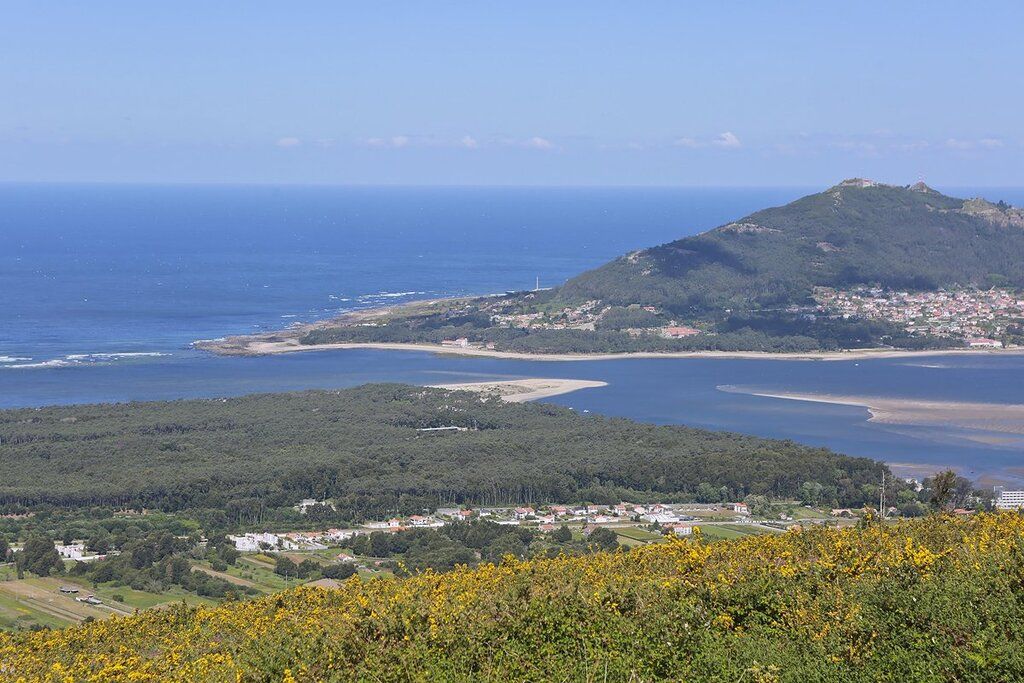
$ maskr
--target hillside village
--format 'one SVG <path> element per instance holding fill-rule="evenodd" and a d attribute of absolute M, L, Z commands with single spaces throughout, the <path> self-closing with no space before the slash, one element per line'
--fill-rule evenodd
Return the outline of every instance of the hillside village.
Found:
<path fill-rule="evenodd" d="M 913 292 L 863 287 L 847 290 L 818 287 L 814 293 L 818 313 L 846 318 L 858 318 L 885 321 L 900 325 L 910 334 L 964 339 L 967 346 L 974 348 L 1001 348 L 1005 344 L 1000 338 L 1012 331 L 1019 335 L 1024 317 L 1024 295 L 1007 289 L 994 288 L 985 290 L 969 289 Z"/>
<path fill-rule="evenodd" d="M 1024 337 L 1024 293 L 1006 288 L 974 289 L 941 289 L 934 291 L 913 291 L 864 286 L 850 289 L 815 287 L 812 305 L 790 305 L 784 312 L 795 318 L 852 321 L 863 320 L 890 323 L 917 337 L 929 337 L 960 341 L 968 348 L 1000 348 L 1019 344 Z M 647 305 L 611 306 L 597 299 L 554 308 L 534 300 L 538 292 L 526 292 L 513 297 L 485 297 L 447 302 L 425 311 L 441 325 L 473 320 L 477 331 L 486 338 L 486 329 L 533 332 L 545 331 L 620 332 L 634 338 L 667 340 L 718 336 L 712 322 L 683 319 L 660 307 Z M 377 312 L 363 312 L 345 324 L 350 328 L 388 328 L 403 318 L 401 310 L 382 309 Z M 439 341 L 445 347 L 495 349 L 495 342 L 456 335 Z"/>

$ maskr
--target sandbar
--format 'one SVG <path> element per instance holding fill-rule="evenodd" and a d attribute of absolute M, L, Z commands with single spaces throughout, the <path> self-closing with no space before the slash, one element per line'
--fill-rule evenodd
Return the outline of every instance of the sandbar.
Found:
<path fill-rule="evenodd" d="M 527 378 L 521 379 L 428 385 L 436 388 L 472 391 L 496 396 L 507 402 L 522 402 L 542 399 L 583 389 L 607 386 L 607 382 L 588 380 L 552 378 Z"/>
<path fill-rule="evenodd" d="M 980 433 L 961 436 L 977 442 L 992 445 L 1014 444 L 1020 440 L 1010 435 L 1024 435 L 1024 404 L 927 400 L 907 398 L 779 392 L 770 392 L 723 386 L 721 390 L 748 394 L 760 397 L 864 407 L 871 413 L 868 421 L 881 424 L 927 426 L 973 430 Z"/>

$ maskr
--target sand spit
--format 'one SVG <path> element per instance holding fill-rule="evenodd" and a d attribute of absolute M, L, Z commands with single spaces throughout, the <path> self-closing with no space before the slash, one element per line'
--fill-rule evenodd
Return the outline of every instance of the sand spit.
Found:
<path fill-rule="evenodd" d="M 887 349 L 868 349 L 851 351 L 790 353 L 708 351 L 678 352 L 644 352 L 577 354 L 564 353 L 550 354 L 508 352 L 475 347 L 459 347 L 425 343 L 336 343 L 303 345 L 296 338 L 283 338 L 279 335 L 269 336 L 231 337 L 221 340 L 197 343 L 196 348 L 222 355 L 244 355 L 253 356 L 316 351 L 367 349 L 424 352 L 446 355 L 537 361 L 582 361 L 640 359 L 687 359 L 692 358 L 827 361 L 841 361 L 933 356 L 966 356 L 1022 354 L 1024 349 L 998 350 L 962 349 L 939 351 L 903 351 Z"/>
<path fill-rule="evenodd" d="M 433 387 L 452 390 L 467 390 L 497 396 L 508 402 L 520 402 L 536 400 L 563 394 L 583 389 L 607 386 L 607 382 L 588 380 L 566 379 L 529 378 L 523 379 L 429 385 Z"/>
<path fill-rule="evenodd" d="M 1018 440 L 1012 437 L 1001 438 L 999 434 L 1024 435 L 1024 404 L 1012 404 L 925 400 L 883 397 L 775 392 L 764 392 L 733 387 L 719 387 L 723 390 L 749 394 L 761 397 L 865 407 L 870 413 L 869 421 L 882 424 L 949 427 L 988 433 L 971 436 L 972 440 L 987 444 L 1011 443 Z"/>

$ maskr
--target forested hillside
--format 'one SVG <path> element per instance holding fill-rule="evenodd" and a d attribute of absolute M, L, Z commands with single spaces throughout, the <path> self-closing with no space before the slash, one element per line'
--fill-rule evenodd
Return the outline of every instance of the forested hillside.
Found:
<path fill-rule="evenodd" d="M 707 545 L 695 539 L 589 556 L 507 562 L 443 574 L 427 573 L 403 580 L 349 580 L 339 589 L 304 588 L 257 600 L 214 608 L 154 610 L 65 630 L 0 635 L 0 678 L 29 681 L 284 681 L 290 683 L 321 681 L 744 681 L 764 683 L 915 681 L 1019 681 L 1024 675 L 1024 556 L 1021 552 L 1024 518 L 1013 513 L 960 520 L 940 516 L 886 526 L 868 521 L 860 528 L 807 530 Z"/>
<path fill-rule="evenodd" d="M 470 393 L 396 385 L 369 385 L 344 391 L 254 395 L 240 398 L 25 409 L 0 411 L 0 504 L 79 506 L 103 505 L 176 510 L 207 507 L 226 511 L 230 522 L 257 522 L 267 508 L 290 506 L 305 497 L 334 498 L 343 517 L 351 519 L 417 512 L 445 503 L 493 504 L 510 502 L 573 501 L 616 502 L 624 497 L 693 499 L 702 483 L 737 499 L 751 493 L 793 497 L 806 480 L 823 484 L 827 498 L 847 506 L 866 501 L 863 485 L 879 481 L 884 464 L 787 442 L 688 428 L 640 424 L 628 420 L 578 415 L 572 410 L 544 404 L 511 404 Z M 465 430 L 439 434 L 417 431 L 429 427 L 459 427 Z"/>
<path fill-rule="evenodd" d="M 699 316 L 726 310 L 743 311 L 810 303 L 814 286 L 847 287 L 866 284 L 899 289 L 926 290 L 949 286 L 1024 286 L 1024 211 L 1002 204 L 948 197 L 922 185 L 899 187 L 854 179 L 780 207 L 765 209 L 711 231 L 626 255 L 569 281 L 558 294 L 565 301 L 596 299 L 608 304 L 657 306 L 682 316 Z"/>

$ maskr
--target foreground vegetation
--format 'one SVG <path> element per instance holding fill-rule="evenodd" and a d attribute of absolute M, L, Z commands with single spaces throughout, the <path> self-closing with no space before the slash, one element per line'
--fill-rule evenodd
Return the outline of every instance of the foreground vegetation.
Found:
<path fill-rule="evenodd" d="M 338 590 L 303 588 L 256 600 L 213 608 L 174 607 L 58 631 L 0 635 L 0 676 L 17 681 L 210 681 L 485 680 L 930 681 L 1019 680 L 1024 673 L 1024 517 L 981 514 L 966 521 L 940 515 L 886 526 L 868 521 L 855 530 L 811 530 L 711 544 L 683 540 L 591 556 L 504 562 L 440 575 L 429 572 L 406 579 L 349 580 Z"/>

